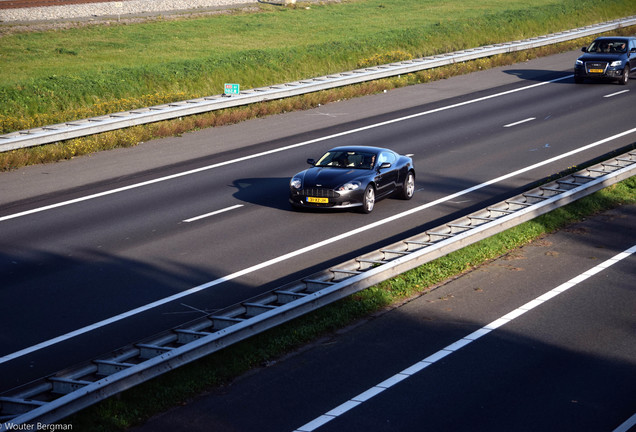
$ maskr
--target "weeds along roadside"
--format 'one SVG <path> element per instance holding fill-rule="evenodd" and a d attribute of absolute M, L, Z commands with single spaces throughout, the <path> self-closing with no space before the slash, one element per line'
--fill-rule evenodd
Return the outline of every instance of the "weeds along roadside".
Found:
<path fill-rule="evenodd" d="M 112 432 L 124 430 L 172 407 L 184 404 L 191 398 L 203 392 L 228 384 L 234 379 L 254 368 L 266 367 L 320 338 L 329 337 L 333 332 L 398 306 L 422 295 L 434 295 L 435 288 L 486 263 L 569 225 L 598 213 L 623 205 L 636 205 L 636 176 L 525 223 L 431 262 L 276 328 L 220 351 L 99 403 L 63 421 L 73 425 L 73 430 L 89 430 L 95 432 Z"/>
<path fill-rule="evenodd" d="M 389 78 L 272 101 L 263 102 L 144 125 L 137 126 L 30 148 L 21 149 L 0 153 L 0 171 L 9 171 L 30 165 L 56 162 L 101 151 L 135 146 L 140 143 L 163 137 L 178 136 L 188 132 L 212 127 L 239 123 L 251 119 L 293 111 L 309 109 L 337 101 L 379 93 L 397 88 L 439 80 L 491 68 L 523 62 L 536 58 L 569 51 L 576 49 L 587 44 L 597 36 L 593 36 L 529 50 L 499 55 Z M 401 51 L 394 51 L 360 61 L 359 68 L 374 64 L 381 64 L 410 59 L 409 54 Z M 632 35 L 636 27 L 628 27 L 612 32 L 612 34 Z M 145 106 L 162 103 L 162 97 L 146 98 L 141 102 L 148 102 Z"/>

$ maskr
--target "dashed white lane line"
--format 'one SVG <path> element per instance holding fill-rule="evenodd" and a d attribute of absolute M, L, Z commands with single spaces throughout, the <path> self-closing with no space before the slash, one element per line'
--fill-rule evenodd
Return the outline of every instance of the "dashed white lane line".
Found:
<path fill-rule="evenodd" d="M 612 97 L 629 92 L 628 88 L 627 90 L 624 90 L 610 94 L 604 96 L 604 98 L 608 98 Z"/>
<path fill-rule="evenodd" d="M 361 233 L 446 202 L 451 201 L 459 197 L 500 182 L 506 179 L 511 178 L 569 156 L 606 143 L 636 132 L 636 127 L 623 132 L 543 161 L 520 169 L 463 190 L 457 192 L 389 217 L 324 240 L 225 276 L 167 297 L 159 299 L 147 304 L 75 330 L 18 351 L 0 357 L 0 364 L 22 357 L 26 355 L 67 340 L 155 308 L 179 299 L 238 278 L 289 259 Z"/>
<path fill-rule="evenodd" d="M 505 128 L 513 127 L 521 124 L 536 120 L 536 118 L 535 117 L 531 117 L 529 118 L 512 123 L 502 126 Z"/>
<path fill-rule="evenodd" d="M 502 92 L 422 112 L 373 124 L 310 140 L 230 160 L 171 175 L 102 192 L 29 210 L 0 217 L 0 222 L 66 206 L 126 191 L 182 177 L 253 159 L 309 145 L 315 143 L 325 141 L 400 122 L 460 107 L 527 90 L 546 85 L 571 78 L 574 75 L 569 75 L 560 78 Z"/>
<path fill-rule="evenodd" d="M 236 205 L 215 211 L 205 214 L 191 218 L 183 220 L 183 222 L 188 223 L 213 216 L 219 214 L 236 209 L 237 209 L 244 206 L 241 204 L 237 205 Z"/>
<path fill-rule="evenodd" d="M 416 374 L 422 370 L 502 326 L 510 322 L 558 295 L 566 291 L 612 265 L 617 263 L 636 252 L 636 244 L 625 251 L 620 253 L 589 270 L 564 283 L 487 325 L 435 353 L 360 394 L 295 430 L 294 432 L 312 432 L 327 423 L 377 395 Z M 613 432 L 624 432 L 636 423 L 636 414 L 623 424 L 629 426 L 625 429 L 619 428 Z"/>

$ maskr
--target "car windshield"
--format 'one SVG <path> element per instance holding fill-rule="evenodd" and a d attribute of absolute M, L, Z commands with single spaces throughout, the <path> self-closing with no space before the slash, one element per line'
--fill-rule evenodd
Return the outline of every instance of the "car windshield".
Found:
<path fill-rule="evenodd" d="M 627 52 L 627 45 L 625 41 L 621 40 L 597 40 L 593 42 L 588 48 L 588 52 L 595 53 L 623 53 Z"/>
<path fill-rule="evenodd" d="M 337 167 L 344 168 L 367 169 L 372 169 L 376 160 L 376 156 L 374 153 L 366 152 L 361 152 L 346 150 L 340 151 L 330 151 L 324 154 L 314 166 L 321 167 Z"/>

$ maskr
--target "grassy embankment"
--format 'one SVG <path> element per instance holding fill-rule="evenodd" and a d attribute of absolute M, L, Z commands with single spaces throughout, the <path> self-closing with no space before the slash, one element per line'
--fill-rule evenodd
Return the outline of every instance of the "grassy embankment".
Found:
<path fill-rule="evenodd" d="M 6 34 L 0 38 L 0 133 L 4 133 L 174 101 L 222 93 L 224 82 L 239 82 L 243 89 L 258 87 L 403 59 L 414 58 L 498 42 L 520 39 L 636 14 L 636 4 L 631 0 L 469 0 L 459 2 L 432 0 L 356 0 L 340 3 L 302 4 L 286 8 L 262 5 L 259 13 L 236 13 L 193 19 L 161 20 L 129 25 L 96 25 L 65 30 Z M 0 154 L 0 171 L 31 164 L 59 160 L 110 148 L 128 146 L 157 137 L 180 134 L 187 131 L 297 109 L 303 109 L 337 100 L 446 77 L 488 67 L 517 62 L 539 55 L 579 47 L 582 41 L 491 58 L 345 88 L 241 108 L 227 110 L 87 137 L 50 145 Z"/>

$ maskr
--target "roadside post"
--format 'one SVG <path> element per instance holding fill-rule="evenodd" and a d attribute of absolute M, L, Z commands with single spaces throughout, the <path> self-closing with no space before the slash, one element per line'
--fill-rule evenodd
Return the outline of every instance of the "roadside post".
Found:
<path fill-rule="evenodd" d="M 118 17 L 118 22 L 120 22 L 121 18 L 121 13 L 123 9 L 123 1 L 117 1 L 113 3 L 113 6 L 116 8 Z"/>

